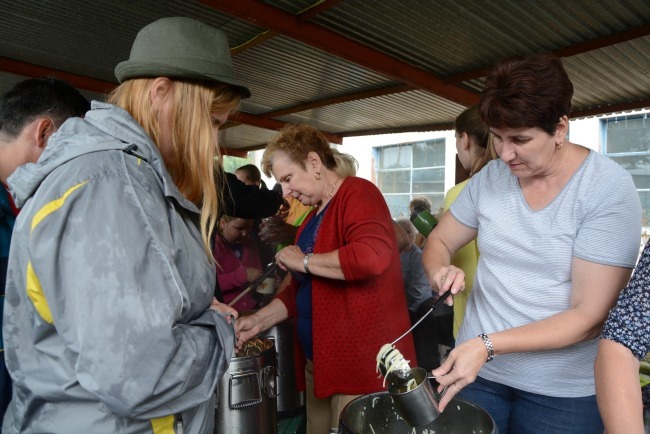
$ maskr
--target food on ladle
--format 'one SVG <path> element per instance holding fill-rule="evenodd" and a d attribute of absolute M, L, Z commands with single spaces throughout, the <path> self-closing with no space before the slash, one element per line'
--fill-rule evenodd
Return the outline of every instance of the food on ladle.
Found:
<path fill-rule="evenodd" d="M 412 377 L 409 361 L 404 359 L 403 355 L 391 344 L 384 344 L 381 348 L 376 358 L 377 362 L 377 372 L 384 376 L 384 381 L 383 385 L 385 386 L 387 379 L 392 388 L 397 389 L 406 386 L 407 391 L 411 390 L 417 386 L 416 380 Z"/>

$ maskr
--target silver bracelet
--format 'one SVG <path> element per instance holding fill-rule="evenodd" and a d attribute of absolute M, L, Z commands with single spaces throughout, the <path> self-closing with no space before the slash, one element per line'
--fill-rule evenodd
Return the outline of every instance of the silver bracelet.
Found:
<path fill-rule="evenodd" d="M 308 266 L 309 259 L 313 254 L 314 253 L 309 253 L 307 254 L 306 254 L 303 260 L 303 264 L 305 271 L 305 273 L 310 274 L 312 274 L 311 273 Z"/>
<path fill-rule="evenodd" d="M 484 344 L 487 350 L 488 355 L 487 358 L 486 363 L 492 361 L 494 357 L 494 351 L 493 346 L 487 334 L 480 334 L 478 337 L 482 338 Z"/>

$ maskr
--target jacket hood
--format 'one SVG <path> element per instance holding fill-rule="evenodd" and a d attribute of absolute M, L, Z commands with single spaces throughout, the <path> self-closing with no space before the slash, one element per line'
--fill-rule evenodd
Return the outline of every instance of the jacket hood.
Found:
<path fill-rule="evenodd" d="M 40 184 L 52 171 L 69 161 L 86 154 L 110 150 L 124 150 L 135 145 L 133 153 L 146 161 L 162 179 L 166 196 L 174 197 L 181 205 L 195 212 L 199 212 L 198 208 L 181 194 L 168 173 L 158 149 L 144 130 L 125 110 L 110 104 L 93 101 L 91 109 L 83 118 L 70 118 L 49 138 L 47 146 L 36 163 L 28 163 L 18 168 L 7 180 L 16 206 L 20 208 L 33 195 Z"/>

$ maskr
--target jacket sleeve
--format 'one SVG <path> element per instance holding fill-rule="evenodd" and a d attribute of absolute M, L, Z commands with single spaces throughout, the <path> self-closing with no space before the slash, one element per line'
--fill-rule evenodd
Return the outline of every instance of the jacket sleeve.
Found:
<path fill-rule="evenodd" d="M 247 276 L 245 267 L 240 266 L 235 269 L 229 272 L 217 271 L 217 276 L 222 293 L 223 292 L 227 292 L 244 284 L 247 283 Z"/>
<path fill-rule="evenodd" d="M 45 297 L 58 337 L 41 343 L 63 342 L 64 352 L 74 360 L 73 372 L 51 373 L 47 375 L 67 375 L 99 400 L 112 412 L 120 416 L 146 419 L 165 416 L 197 406 L 210 398 L 220 377 L 227 369 L 233 346 L 233 328 L 221 315 L 208 309 L 214 288 L 214 267 L 203 251 L 200 235 L 187 216 L 193 214 L 171 199 L 164 200 L 159 186 L 151 178 L 134 187 L 136 181 L 117 174 L 109 174 L 82 184 L 32 226 L 29 248 L 34 277 Z M 190 271 L 178 273 L 181 266 Z"/>
<path fill-rule="evenodd" d="M 375 186 L 368 182 L 368 186 L 355 185 L 349 189 L 343 197 L 344 203 L 340 210 L 339 219 L 341 223 L 344 240 L 344 245 L 339 248 L 339 258 L 345 279 L 349 281 L 364 280 L 382 275 L 389 267 L 397 251 L 395 234 L 390 215 L 384 199 Z"/>

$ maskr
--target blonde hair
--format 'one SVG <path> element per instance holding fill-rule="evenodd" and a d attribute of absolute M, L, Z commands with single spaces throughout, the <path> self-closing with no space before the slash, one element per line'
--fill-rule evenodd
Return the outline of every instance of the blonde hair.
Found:
<path fill-rule="evenodd" d="M 204 84 L 200 82 L 171 79 L 172 87 L 172 103 L 174 107 L 171 118 L 172 144 L 174 155 L 173 161 L 164 163 L 179 190 L 185 197 L 201 208 L 200 227 L 206 255 L 211 259 L 210 236 L 216 224 L 221 204 L 221 195 L 222 186 L 220 182 L 215 183 L 214 168 L 215 157 L 219 156 L 218 141 L 212 125 L 212 113 L 235 112 L 239 106 L 241 94 L 235 87 L 225 84 Z M 158 147 L 161 134 L 159 119 L 150 102 L 149 93 L 155 78 L 138 78 L 125 81 L 109 95 L 108 102 L 125 109 L 143 128 Z"/>
<path fill-rule="evenodd" d="M 335 161 L 336 161 L 336 171 L 339 176 L 344 177 L 351 176 L 355 176 L 359 166 L 358 162 L 352 155 L 338 151 L 337 149 L 332 149 Z"/>

